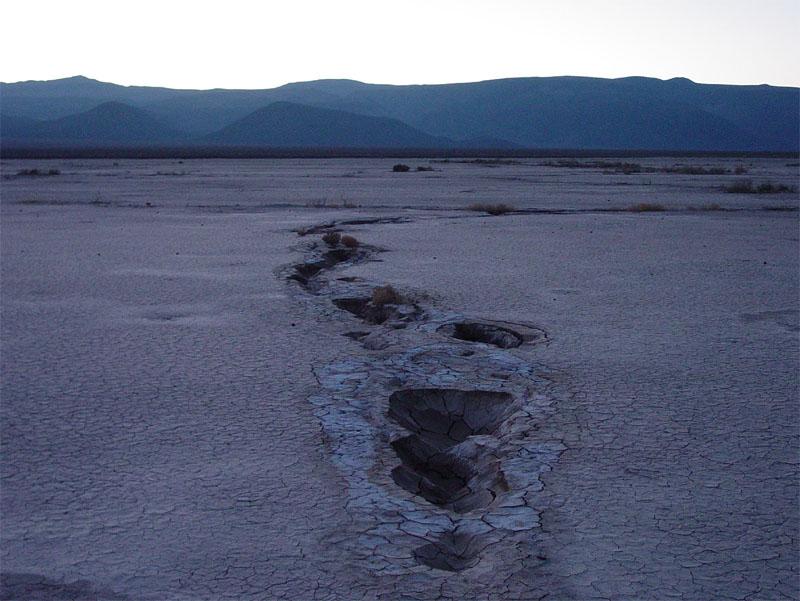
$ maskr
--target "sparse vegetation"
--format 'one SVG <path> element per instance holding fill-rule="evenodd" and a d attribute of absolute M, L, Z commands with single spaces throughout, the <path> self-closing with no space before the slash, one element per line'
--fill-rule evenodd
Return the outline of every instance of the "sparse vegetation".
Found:
<path fill-rule="evenodd" d="M 692 175 L 722 175 L 728 172 L 723 168 L 707 168 L 691 165 L 681 165 L 677 164 L 670 167 L 664 167 L 662 170 L 663 173 L 677 174 Z"/>
<path fill-rule="evenodd" d="M 636 163 L 598 161 L 561 160 L 557 162 L 549 161 L 541 164 L 545 166 L 564 168 L 589 169 L 602 169 L 608 171 L 619 172 L 627 174 L 638 173 L 643 171 L 643 165 Z"/>
<path fill-rule="evenodd" d="M 341 241 L 340 239 L 341 244 L 348 248 L 357 248 L 359 245 L 359 241 L 354 237 L 349 235 L 341 236 Z"/>
<path fill-rule="evenodd" d="M 432 167 L 428 166 L 417 166 L 416 169 L 417 172 L 430 172 L 436 170 Z"/>
<path fill-rule="evenodd" d="M 431 163 L 449 164 L 451 163 L 474 164 L 492 167 L 492 166 L 503 165 L 515 165 L 522 164 L 520 161 L 500 158 L 488 159 L 476 158 L 478 159 L 466 159 L 458 160 L 448 159 L 430 160 Z"/>
<path fill-rule="evenodd" d="M 692 175 L 723 175 L 729 172 L 726 168 L 712 167 L 708 168 L 694 165 L 673 164 L 672 166 L 654 167 L 646 167 L 638 163 L 599 161 L 582 161 L 571 159 L 573 160 L 561 160 L 556 162 L 550 161 L 540 164 L 544 166 L 579 169 L 600 169 L 608 173 L 636 174 L 641 173 L 658 173 Z M 739 173 L 747 172 L 744 167 L 738 166 L 734 172 Z"/>
<path fill-rule="evenodd" d="M 60 175 L 60 170 L 56 169 L 50 169 L 46 171 L 37 169 L 23 169 L 18 171 L 16 175 L 22 177 L 26 176 L 30 177 L 45 176 L 53 176 Z"/>
<path fill-rule="evenodd" d="M 751 194 L 769 194 L 789 192 L 797 193 L 797 186 L 788 186 L 784 184 L 774 184 L 770 182 L 761 183 L 757 185 L 749 180 L 738 181 L 726 186 L 722 186 L 722 190 L 728 193 Z"/>
<path fill-rule="evenodd" d="M 341 236 L 338 232 L 330 231 L 323 234 L 322 239 L 327 245 L 332 246 L 336 246 L 340 241 Z"/>
<path fill-rule="evenodd" d="M 514 211 L 517 209 L 511 205 L 503 204 L 476 203 L 469 206 L 467 210 L 478 212 L 485 212 L 491 215 L 496 216 Z"/>
<path fill-rule="evenodd" d="M 375 306 L 382 306 L 388 304 L 403 304 L 404 300 L 401 294 L 394 289 L 391 285 L 387 285 L 374 288 L 371 300 Z"/>
<path fill-rule="evenodd" d="M 403 164 L 395 164 L 392 169 L 393 172 L 408 172 L 411 168 L 407 165 Z"/>
<path fill-rule="evenodd" d="M 726 211 L 723 207 L 716 203 L 704 205 L 698 207 L 696 206 L 691 206 L 687 207 L 687 210 L 694 211 Z"/>
<path fill-rule="evenodd" d="M 628 210 L 634 212 L 655 212 L 666 211 L 665 207 L 659 204 L 653 203 L 640 203 L 635 205 L 628 207 Z"/>

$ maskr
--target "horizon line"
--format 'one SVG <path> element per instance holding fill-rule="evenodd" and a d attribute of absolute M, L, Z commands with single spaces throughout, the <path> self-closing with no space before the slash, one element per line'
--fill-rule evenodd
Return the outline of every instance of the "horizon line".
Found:
<path fill-rule="evenodd" d="M 29 83 L 45 83 L 77 79 L 81 79 L 128 88 L 156 88 L 180 91 L 193 91 L 202 92 L 222 90 L 229 91 L 252 91 L 276 89 L 289 85 L 329 81 L 352 82 L 365 85 L 400 87 L 416 87 L 478 84 L 487 82 L 529 79 L 593 79 L 611 81 L 630 79 L 646 79 L 667 82 L 678 80 L 684 80 L 695 85 L 717 85 L 747 87 L 768 87 L 800 89 L 800 85 L 791 85 L 771 84 L 766 82 L 749 84 L 710 82 L 699 82 L 684 76 L 678 76 L 667 78 L 643 75 L 630 75 L 618 77 L 604 77 L 584 75 L 515 76 L 452 82 L 402 84 L 369 82 L 347 77 L 327 77 L 314 79 L 290 81 L 270 87 L 229 87 L 193 88 L 173 87 L 162 85 L 134 84 L 120 84 L 112 81 L 90 77 L 82 74 L 48 79 L 32 79 L 13 81 L 0 80 L 2 85 L 13 85 Z"/>

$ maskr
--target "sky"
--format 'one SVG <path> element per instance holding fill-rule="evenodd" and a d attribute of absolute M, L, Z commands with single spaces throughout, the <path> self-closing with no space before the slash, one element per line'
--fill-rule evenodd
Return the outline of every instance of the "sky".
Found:
<path fill-rule="evenodd" d="M 0 81 L 44 80 L 80 75 L 124 85 L 141 85 L 199 89 L 218 88 L 269 88 L 292 82 L 331 78 L 354 79 L 368 83 L 417 84 L 465 82 L 512 77 L 572 75 L 613 78 L 637 75 L 660 78 L 685 77 L 701 83 L 800 85 L 800 0 L 394 0 L 330 0 L 194 1 L 172 0 L 125 2 L 82 0 L 7 2 L 2 10 Z"/>

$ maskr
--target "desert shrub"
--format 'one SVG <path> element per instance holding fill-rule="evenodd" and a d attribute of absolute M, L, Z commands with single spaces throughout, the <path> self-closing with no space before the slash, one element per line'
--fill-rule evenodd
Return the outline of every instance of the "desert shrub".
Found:
<path fill-rule="evenodd" d="M 755 193 L 755 188 L 752 181 L 746 180 L 741 180 L 726 186 L 722 186 L 722 190 L 729 193 Z"/>
<path fill-rule="evenodd" d="M 340 241 L 341 235 L 337 232 L 333 231 L 329 231 L 322 236 L 322 240 L 329 246 L 333 246 L 337 245 Z"/>
<path fill-rule="evenodd" d="M 354 237 L 349 235 L 343 235 L 340 240 L 343 245 L 348 248 L 358 248 L 359 244 L 358 240 Z"/>
<path fill-rule="evenodd" d="M 667 210 L 662 205 L 653 203 L 641 203 L 639 204 L 633 205 L 628 208 L 629 211 L 638 212 L 655 212 Z"/>
<path fill-rule="evenodd" d="M 721 175 L 727 173 L 724 168 L 706 168 L 698 166 L 676 164 L 672 167 L 665 167 L 663 170 L 664 173 L 678 174 L 693 175 Z"/>
<path fill-rule="evenodd" d="M 700 206 L 688 206 L 686 210 L 693 211 L 724 211 L 725 209 L 717 203 L 711 203 L 713 204 L 708 204 Z"/>
<path fill-rule="evenodd" d="M 403 296 L 390 285 L 385 285 L 374 288 L 371 300 L 374 305 L 379 306 L 387 304 L 403 304 Z"/>
<path fill-rule="evenodd" d="M 742 180 L 731 184 L 727 186 L 722 186 L 723 191 L 729 193 L 752 194 L 769 194 L 787 192 L 797 192 L 797 186 L 789 186 L 782 184 L 775 184 L 768 182 L 761 183 L 755 186 L 751 180 Z"/>
<path fill-rule="evenodd" d="M 756 189 L 757 194 L 765 194 L 796 191 L 796 187 L 790 187 L 783 184 L 761 183 Z"/>
<path fill-rule="evenodd" d="M 469 206 L 467 210 L 478 212 L 485 212 L 491 215 L 496 216 L 517 210 L 512 205 L 502 204 L 476 203 Z"/>
<path fill-rule="evenodd" d="M 397 164 L 393 166 L 393 172 L 408 172 L 411 168 L 407 165 L 403 164 Z"/>

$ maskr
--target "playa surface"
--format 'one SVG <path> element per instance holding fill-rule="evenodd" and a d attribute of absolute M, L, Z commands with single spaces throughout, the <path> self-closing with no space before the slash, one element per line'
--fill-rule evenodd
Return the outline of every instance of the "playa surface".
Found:
<path fill-rule="evenodd" d="M 798 194 L 727 194 L 719 188 L 743 179 L 797 185 L 797 167 L 782 159 L 649 159 L 635 171 L 613 159 L 584 159 L 570 166 L 538 159 L 499 163 L 406 161 L 413 171 L 393 174 L 391 160 L 141 161 L 3 161 L 2 176 L 2 599 L 264 599 L 798 599 L 798 425 Z M 398 309 L 365 305 L 375 285 L 392 284 L 408 301 Z M 320 239 L 326 227 L 357 237 L 359 250 L 330 249 Z M 474 202 L 508 203 L 521 211 L 495 217 L 465 209 Z M 676 164 L 726 173 L 665 172 Z M 643 203 L 662 205 L 664 211 L 622 211 Z M 33 168 L 58 175 L 17 175 Z"/>

